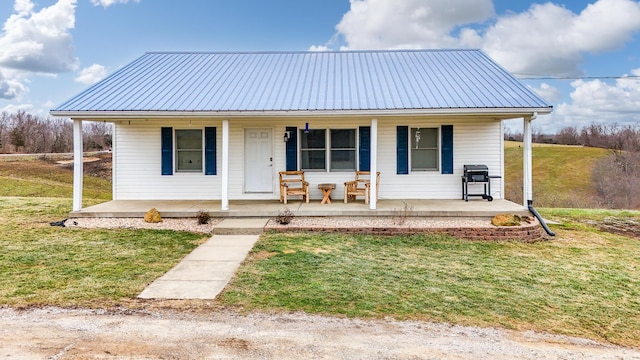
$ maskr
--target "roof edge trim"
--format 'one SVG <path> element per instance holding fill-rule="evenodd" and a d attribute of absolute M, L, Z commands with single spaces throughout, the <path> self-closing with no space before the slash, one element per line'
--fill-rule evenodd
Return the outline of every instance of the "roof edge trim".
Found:
<path fill-rule="evenodd" d="M 334 111 L 320 110 L 274 111 L 76 111 L 54 110 L 50 111 L 50 116 L 78 119 L 105 119 L 124 118 L 128 119 L 139 118 L 174 118 L 179 117 L 202 118 L 213 117 L 220 118 L 227 117 L 231 118 L 238 117 L 302 117 L 350 116 L 405 116 L 428 115 L 516 115 L 520 114 L 524 116 L 532 114 L 545 115 L 552 112 L 553 106 L 540 108 L 474 108 L 462 109 L 458 108 L 442 109 L 409 109 L 387 110 L 338 110 Z"/>

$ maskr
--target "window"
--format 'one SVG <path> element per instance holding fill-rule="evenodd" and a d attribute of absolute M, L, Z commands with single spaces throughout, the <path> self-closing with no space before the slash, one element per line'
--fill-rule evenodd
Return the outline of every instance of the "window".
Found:
<path fill-rule="evenodd" d="M 356 142 L 355 129 L 341 129 L 339 130 L 330 130 L 331 135 L 330 138 L 331 144 L 330 159 L 331 171 L 354 170 L 356 169 Z"/>
<path fill-rule="evenodd" d="M 326 139 L 325 130 L 309 130 L 307 131 L 300 131 L 301 170 L 326 170 Z"/>
<path fill-rule="evenodd" d="M 203 147 L 202 130 L 190 130 L 175 130 L 176 146 L 176 172 L 201 172 L 202 170 Z"/>
<path fill-rule="evenodd" d="M 301 170 L 325 170 L 330 169 L 330 171 L 352 171 L 356 169 L 356 129 L 333 129 L 329 130 L 329 136 L 327 139 L 327 130 L 323 129 L 315 129 L 306 131 L 300 131 L 300 148 Z"/>
<path fill-rule="evenodd" d="M 411 128 L 410 138 L 411 148 L 411 171 L 430 170 L 437 170 L 439 166 L 438 133 L 438 128 Z"/>

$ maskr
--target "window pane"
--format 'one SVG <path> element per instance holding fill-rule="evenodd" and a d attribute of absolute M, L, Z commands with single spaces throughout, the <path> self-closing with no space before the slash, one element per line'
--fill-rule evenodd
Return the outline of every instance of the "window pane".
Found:
<path fill-rule="evenodd" d="M 184 171 L 202 171 L 202 151 L 184 151 L 184 150 L 177 153 L 177 170 Z"/>
<path fill-rule="evenodd" d="M 307 133 L 301 130 L 300 134 L 301 144 L 301 149 L 326 149 L 326 145 L 325 130 L 311 130 Z"/>
<path fill-rule="evenodd" d="M 325 150 L 323 149 L 321 150 L 305 150 L 301 151 L 301 168 L 305 170 L 314 169 L 320 169 L 325 170 Z"/>
<path fill-rule="evenodd" d="M 331 150 L 331 170 L 355 170 L 356 154 L 355 150 Z"/>
<path fill-rule="evenodd" d="M 331 130 L 331 149 L 355 149 L 356 145 L 355 129 L 340 129 L 338 130 Z"/>
<path fill-rule="evenodd" d="M 412 170 L 438 170 L 438 153 L 437 149 L 411 149 L 411 160 Z"/>
<path fill-rule="evenodd" d="M 437 148 L 438 144 L 438 129 L 434 128 L 411 128 L 411 139 L 412 149 L 430 149 Z"/>
<path fill-rule="evenodd" d="M 198 129 L 194 130 L 175 130 L 176 142 L 176 171 L 202 171 L 202 148 L 203 144 L 202 135 L 202 130 Z"/>
<path fill-rule="evenodd" d="M 202 130 L 176 130 L 177 145 L 177 149 L 191 149 L 193 150 L 198 149 L 202 149 Z"/>

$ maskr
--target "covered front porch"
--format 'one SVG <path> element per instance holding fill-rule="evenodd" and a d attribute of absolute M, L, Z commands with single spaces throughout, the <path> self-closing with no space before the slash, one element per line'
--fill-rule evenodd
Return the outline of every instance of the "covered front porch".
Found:
<path fill-rule="evenodd" d="M 201 211 L 208 212 L 212 217 L 229 218 L 258 217 L 274 217 L 287 208 L 292 211 L 295 216 L 308 217 L 329 216 L 333 217 L 348 216 L 368 217 L 385 216 L 430 217 L 490 217 L 503 213 L 522 215 L 530 215 L 526 207 L 501 198 L 491 201 L 476 199 L 467 201 L 461 200 L 424 200 L 420 199 L 398 200 L 378 199 L 377 208 L 373 210 L 362 201 L 350 202 L 346 204 L 340 199 L 334 199 L 331 204 L 321 204 L 319 200 L 312 200 L 308 203 L 292 200 L 287 205 L 275 200 L 231 200 L 228 210 L 221 210 L 221 202 L 217 200 L 115 200 L 83 208 L 78 211 L 71 212 L 69 217 L 136 217 L 141 218 L 150 208 L 156 208 L 164 218 L 177 218 L 194 217 Z"/>

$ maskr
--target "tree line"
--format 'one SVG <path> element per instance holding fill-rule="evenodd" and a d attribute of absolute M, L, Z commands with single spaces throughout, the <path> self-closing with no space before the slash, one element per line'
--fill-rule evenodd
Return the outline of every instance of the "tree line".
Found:
<path fill-rule="evenodd" d="M 37 116 L 23 111 L 11 113 L 5 111 L 0 113 L 0 153 L 65 153 L 73 151 L 73 122 L 69 119 Z M 112 127 L 110 123 L 96 122 L 83 122 L 83 146 L 85 151 L 97 151 L 110 149 L 112 142 Z"/>
<path fill-rule="evenodd" d="M 592 124 L 582 128 L 572 127 L 565 127 L 553 135 L 532 132 L 532 141 L 538 143 L 544 143 L 568 145 L 575 145 L 610 149 L 610 154 L 598 160 L 591 171 L 594 189 L 597 194 L 599 206 L 607 208 L 626 209 L 640 209 L 640 128 L 636 126 L 622 126 L 615 124 Z M 505 132 L 505 140 L 522 141 L 522 133 Z"/>
<path fill-rule="evenodd" d="M 636 126 L 622 126 L 615 124 L 592 124 L 581 128 L 573 126 L 560 129 L 556 134 L 545 134 L 532 130 L 532 141 L 535 143 L 540 143 L 570 145 L 578 145 L 616 150 L 633 151 L 640 151 L 640 129 Z M 517 141 L 523 141 L 523 134 L 518 132 L 505 131 L 504 140 Z"/>

